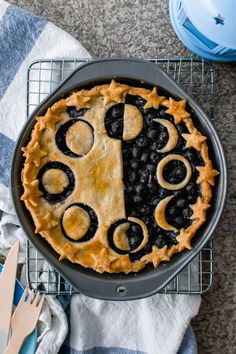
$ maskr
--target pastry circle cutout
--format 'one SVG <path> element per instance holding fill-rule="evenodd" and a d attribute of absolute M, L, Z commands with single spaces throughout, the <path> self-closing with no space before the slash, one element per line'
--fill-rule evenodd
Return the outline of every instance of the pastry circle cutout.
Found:
<path fill-rule="evenodd" d="M 153 120 L 155 121 L 167 128 L 168 134 L 168 141 L 166 145 L 161 149 L 157 149 L 157 152 L 162 153 L 168 152 L 175 148 L 178 142 L 179 137 L 177 129 L 174 126 L 170 121 L 164 119 L 160 119 L 158 118 Z"/>
<path fill-rule="evenodd" d="M 80 203 L 75 203 L 66 208 L 62 216 L 61 221 L 61 227 L 63 235 L 69 240 L 73 242 L 82 242 L 89 241 L 95 234 L 97 230 L 98 226 L 98 221 L 97 216 L 92 208 L 87 205 Z"/>
<path fill-rule="evenodd" d="M 88 213 L 85 209 L 77 205 L 73 205 L 65 210 L 62 220 L 63 229 L 68 236 L 69 237 L 75 241 L 77 241 L 81 239 L 87 232 L 89 228 L 91 223 L 89 214 Z"/>
<path fill-rule="evenodd" d="M 184 156 L 176 154 L 170 154 L 162 159 L 158 164 L 157 166 L 156 175 L 158 183 L 164 188 L 168 190 L 178 190 L 183 188 L 187 185 L 190 180 L 192 175 L 192 171 L 191 166 L 187 159 Z M 167 164 L 168 163 L 174 160 L 182 161 L 185 166 L 186 170 L 186 175 L 183 181 L 177 184 L 172 184 L 166 181 L 163 176 L 163 172 L 164 168 Z"/>
<path fill-rule="evenodd" d="M 73 173 L 71 169 L 66 165 L 60 162 L 56 161 L 52 161 L 44 165 L 39 171 L 37 178 L 39 182 L 38 186 L 39 190 L 43 192 L 43 197 L 49 204 L 53 204 L 64 201 L 73 192 L 75 184 L 75 178 Z"/>
<path fill-rule="evenodd" d="M 87 154 L 90 150 L 92 148 L 94 139 L 92 126 L 87 122 L 81 119 L 71 119 L 59 127 L 57 131 L 55 139 L 56 139 L 56 143 L 59 149 L 66 155 L 72 157 L 81 157 Z"/>
<path fill-rule="evenodd" d="M 54 194 L 62 193 L 64 189 L 68 187 L 69 183 L 69 180 L 67 175 L 64 171 L 57 169 L 53 168 L 48 170 L 43 174 L 42 179 L 42 183 L 47 193 Z"/>
<path fill-rule="evenodd" d="M 91 148 L 93 144 L 93 131 L 91 126 L 86 122 L 82 120 L 79 120 L 79 121 L 70 126 L 67 132 L 66 137 L 66 144 L 71 151 L 79 156 L 81 156 L 87 154 Z"/>

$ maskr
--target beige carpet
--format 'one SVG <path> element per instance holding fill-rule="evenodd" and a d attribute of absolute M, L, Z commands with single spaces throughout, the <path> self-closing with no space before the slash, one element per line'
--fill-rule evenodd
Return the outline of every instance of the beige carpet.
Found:
<path fill-rule="evenodd" d="M 191 56 L 190 52 L 183 47 L 172 30 L 169 19 L 168 0 L 56 0 L 9 0 L 11 4 L 16 4 L 37 14 L 45 17 L 75 37 L 96 57 L 124 56 L 143 57 L 170 57 Z M 236 222 L 235 208 L 236 190 L 236 169 L 233 163 L 236 159 L 236 136 L 235 132 L 236 104 L 236 64 L 217 65 L 217 77 L 215 109 L 215 125 L 224 145 L 228 161 L 229 179 L 229 187 L 228 200 L 223 216 L 215 233 L 215 252 L 214 256 L 215 264 L 215 274 L 214 287 L 209 294 L 204 295 L 200 312 L 193 323 L 199 347 L 199 354 L 232 354 L 236 352 L 236 338 L 235 334 L 236 322 L 235 304 L 236 290 L 235 286 L 236 262 L 235 240 Z"/>

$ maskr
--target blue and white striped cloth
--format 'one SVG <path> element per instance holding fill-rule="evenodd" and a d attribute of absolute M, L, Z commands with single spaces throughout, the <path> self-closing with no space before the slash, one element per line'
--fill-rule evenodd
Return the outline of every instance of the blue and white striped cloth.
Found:
<path fill-rule="evenodd" d="M 189 325 L 191 318 L 197 314 L 201 300 L 199 296 L 184 296 L 156 295 L 147 299 L 130 302 L 107 302 L 92 299 L 79 295 L 71 297 L 62 297 L 48 296 L 40 319 L 38 331 L 39 335 L 37 354 L 54 354 L 58 353 L 85 354 L 173 354 L 178 352 L 182 354 L 193 354 L 197 353 L 195 340 L 190 328 L 186 331 Z M 26 72 L 29 65 L 33 60 L 40 58 L 74 58 L 89 57 L 89 53 L 85 50 L 77 40 L 44 19 L 34 15 L 0 0 L 0 167 L 0 253 L 5 255 L 17 237 L 21 244 L 20 262 L 24 264 L 24 253 L 25 239 L 14 212 L 9 190 L 9 174 L 11 158 L 17 136 L 26 119 L 25 109 L 26 99 Z M 49 266 L 42 262 L 42 269 Z M 22 282 L 25 282 L 23 271 Z"/>

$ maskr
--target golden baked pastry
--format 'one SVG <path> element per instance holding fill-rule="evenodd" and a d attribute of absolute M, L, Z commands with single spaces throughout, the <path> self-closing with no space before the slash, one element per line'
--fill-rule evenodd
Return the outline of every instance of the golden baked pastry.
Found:
<path fill-rule="evenodd" d="M 112 80 L 110 83 L 75 92 L 52 105 L 43 116 L 37 117 L 30 140 L 26 147 L 22 148 L 25 160 L 22 170 L 22 180 L 24 192 L 21 198 L 32 216 L 36 228 L 35 232 L 46 239 L 60 256 L 60 260 L 66 259 L 99 272 L 138 272 L 150 262 L 155 268 L 163 261 L 169 261 L 173 254 L 191 248 L 190 241 L 200 227 L 206 220 L 206 212 L 210 207 L 214 178 L 218 173 L 213 167 L 208 153 L 207 139 L 196 127 L 194 114 L 187 108 L 185 99 L 179 100 L 164 95 L 161 89 L 155 87 L 151 90 L 140 87 L 132 87 Z"/>

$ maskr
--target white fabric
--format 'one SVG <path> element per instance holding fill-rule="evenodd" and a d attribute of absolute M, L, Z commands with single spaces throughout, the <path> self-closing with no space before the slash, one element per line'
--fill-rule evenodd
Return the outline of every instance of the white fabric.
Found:
<path fill-rule="evenodd" d="M 197 314 L 200 304 L 200 296 L 174 295 L 156 295 L 145 299 L 125 302 L 107 302 L 91 299 L 81 295 L 77 295 L 72 298 L 70 319 L 71 321 L 71 333 L 69 346 L 80 350 L 95 347 L 119 347 L 151 354 L 172 354 L 177 353 L 186 330 L 192 317 Z"/>

